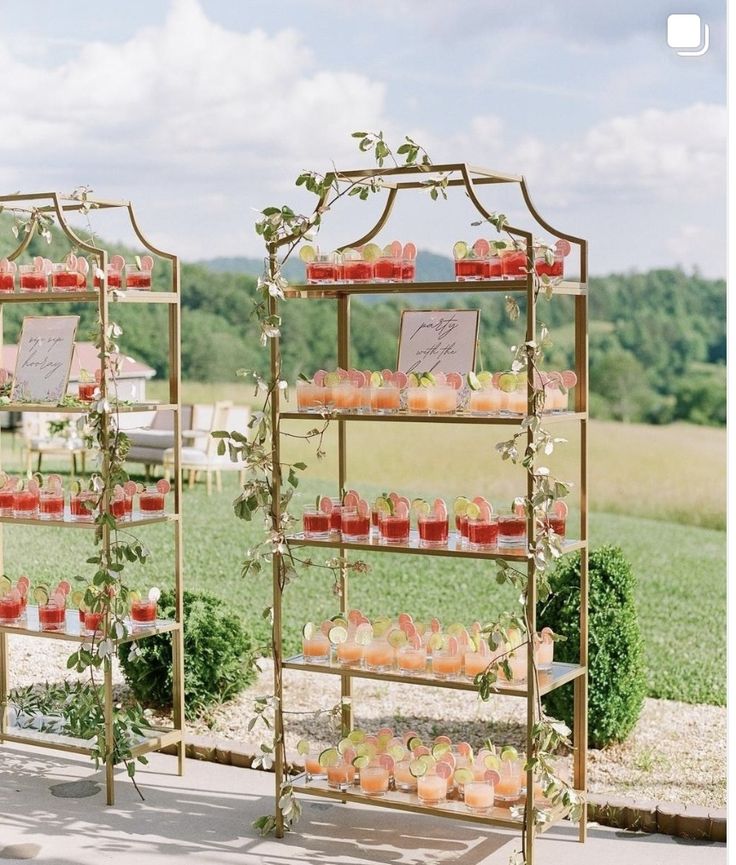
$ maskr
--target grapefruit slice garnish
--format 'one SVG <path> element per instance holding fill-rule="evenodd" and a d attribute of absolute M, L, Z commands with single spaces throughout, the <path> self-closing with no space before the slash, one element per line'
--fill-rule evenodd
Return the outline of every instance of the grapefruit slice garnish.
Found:
<path fill-rule="evenodd" d="M 553 506 L 553 511 L 557 516 L 561 518 L 567 518 L 569 511 L 568 505 L 562 500 L 556 500 Z"/>
<path fill-rule="evenodd" d="M 561 375 L 563 386 L 569 389 L 575 387 L 578 381 L 576 373 L 572 370 L 565 370 Z"/>
<path fill-rule="evenodd" d="M 320 387 L 324 385 L 325 376 L 328 374 L 325 370 L 318 370 L 314 375 L 312 380 L 313 384 Z"/>
<path fill-rule="evenodd" d="M 513 500 L 512 507 L 512 512 L 517 515 L 522 516 L 526 515 L 525 501 L 523 497 L 517 497 Z"/>
<path fill-rule="evenodd" d="M 65 596 L 69 594 L 71 590 L 71 584 L 67 580 L 63 580 L 58 583 L 57 592 L 61 592 Z"/>
<path fill-rule="evenodd" d="M 463 385 L 463 379 L 460 373 L 454 372 L 450 372 L 446 374 L 446 384 L 452 387 L 456 390 L 460 390 Z"/>
<path fill-rule="evenodd" d="M 363 372 L 359 370 L 355 369 L 348 370 L 348 377 L 351 383 L 356 387 L 360 388 L 365 386 L 366 380 Z"/>
<path fill-rule="evenodd" d="M 433 511 L 435 516 L 439 519 L 448 519 L 448 513 L 447 506 L 443 498 L 436 498 L 433 503 Z"/>
<path fill-rule="evenodd" d="M 27 490 L 32 493 L 38 493 L 40 489 L 39 483 L 34 477 L 28 481 L 27 486 Z"/>
<path fill-rule="evenodd" d="M 402 244 L 398 240 L 394 240 L 390 245 L 391 256 L 395 258 L 401 258 L 403 250 Z"/>
<path fill-rule="evenodd" d="M 154 264 L 153 258 L 149 255 L 145 255 L 141 257 L 141 270 L 151 272 L 153 268 Z"/>
<path fill-rule="evenodd" d="M 399 501 L 395 508 L 395 515 L 400 517 L 405 518 L 409 516 L 409 505 L 403 500 Z"/>
<path fill-rule="evenodd" d="M 409 260 L 413 260 L 416 258 L 417 252 L 415 244 L 411 242 L 408 243 L 403 246 L 403 257 Z"/>
<path fill-rule="evenodd" d="M 351 490 L 345 494 L 343 501 L 343 505 L 348 508 L 356 508 L 360 499 L 359 495 L 354 491 Z"/>
<path fill-rule="evenodd" d="M 433 634 L 438 634 L 441 630 L 442 626 L 440 620 L 436 617 L 432 617 L 430 624 L 430 629 Z"/>
<path fill-rule="evenodd" d="M 558 254 L 564 257 L 570 254 L 572 248 L 570 243 L 564 239 L 558 239 L 555 244 L 555 248 Z"/>
<path fill-rule="evenodd" d="M 322 496 L 319 502 L 319 510 L 323 513 L 327 514 L 331 514 L 333 510 L 333 502 L 329 496 Z"/>
<path fill-rule="evenodd" d="M 393 376 L 393 382 L 398 388 L 402 389 L 406 387 L 408 383 L 408 377 L 405 372 L 400 371 L 396 371 Z"/>
<path fill-rule="evenodd" d="M 109 263 L 112 268 L 117 271 L 122 271 L 125 265 L 125 260 L 123 256 L 116 254 L 111 257 Z"/>
<path fill-rule="evenodd" d="M 357 503 L 357 508 L 358 514 L 362 517 L 369 517 L 371 508 L 367 500 L 360 498 Z"/>
<path fill-rule="evenodd" d="M 483 238 L 478 238 L 473 244 L 473 249 L 477 256 L 481 258 L 485 257 L 489 254 L 490 250 L 490 245 L 488 241 Z"/>
<path fill-rule="evenodd" d="M 453 773 L 453 769 L 448 763 L 444 762 L 439 762 L 435 768 L 435 774 L 447 780 L 451 777 Z"/>
<path fill-rule="evenodd" d="M 484 778 L 486 782 L 494 786 L 500 783 L 501 777 L 499 773 L 495 770 L 491 769 L 487 769 L 484 774 Z"/>

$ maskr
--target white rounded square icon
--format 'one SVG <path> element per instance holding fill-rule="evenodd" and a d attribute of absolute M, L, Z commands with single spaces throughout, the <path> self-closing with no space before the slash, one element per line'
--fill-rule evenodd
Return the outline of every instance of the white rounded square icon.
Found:
<path fill-rule="evenodd" d="M 668 15 L 667 24 L 667 43 L 669 47 L 677 49 L 688 48 L 698 48 L 703 44 L 701 25 L 701 19 L 698 14 L 684 13 L 677 13 Z"/>

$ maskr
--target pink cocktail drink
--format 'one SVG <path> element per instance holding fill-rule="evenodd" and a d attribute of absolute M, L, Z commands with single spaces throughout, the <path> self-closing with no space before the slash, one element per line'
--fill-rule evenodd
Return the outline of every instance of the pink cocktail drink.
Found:
<path fill-rule="evenodd" d="M 387 768 L 379 765 L 371 765 L 361 769 L 359 781 L 361 790 L 365 796 L 378 797 L 382 796 L 388 791 L 389 777 L 389 772 Z"/>
<path fill-rule="evenodd" d="M 62 520 L 64 515 L 64 496 L 62 491 L 41 490 L 39 501 L 39 519 L 44 520 Z"/>
<path fill-rule="evenodd" d="M 358 389 L 349 381 L 344 381 L 332 388 L 332 397 L 335 409 L 345 412 L 351 411 L 360 405 L 359 395 L 357 393 Z"/>
<path fill-rule="evenodd" d="M 374 387 L 370 388 L 370 407 L 373 412 L 383 414 L 394 413 L 400 411 L 400 391 L 399 387 L 391 385 L 386 385 L 381 387 Z"/>
<path fill-rule="evenodd" d="M 92 522 L 95 517 L 99 495 L 91 491 L 84 491 L 77 494 L 70 494 L 70 515 L 72 521 Z"/>
<path fill-rule="evenodd" d="M 89 632 L 101 631 L 102 627 L 103 613 L 98 611 L 94 612 L 90 611 L 85 611 L 83 614 L 81 610 L 79 613 L 83 615 L 83 627 Z"/>
<path fill-rule="evenodd" d="M 439 385 L 435 387 L 427 389 L 428 395 L 428 408 L 431 414 L 454 414 L 457 410 L 458 391 L 448 385 Z"/>
<path fill-rule="evenodd" d="M 543 256 L 535 258 L 535 270 L 538 276 L 546 276 L 555 279 L 562 279 L 564 270 L 564 256 L 559 254 L 555 254 L 551 263 Z"/>
<path fill-rule="evenodd" d="M 492 279 L 500 279 L 503 275 L 503 269 L 501 259 L 499 255 L 493 255 L 488 259 L 487 274 L 487 278 Z"/>
<path fill-rule="evenodd" d="M 330 531 L 333 533 L 341 533 L 342 529 L 342 512 L 343 510 L 341 500 L 338 498 L 332 498 L 332 510 L 330 514 Z"/>
<path fill-rule="evenodd" d="M 455 275 L 456 281 L 477 281 L 487 278 L 487 260 L 482 258 L 466 258 L 455 260 Z"/>
<path fill-rule="evenodd" d="M 489 812 L 494 804 L 495 793 L 493 784 L 485 782 L 469 782 L 463 785 L 463 791 L 464 801 L 469 810 L 473 813 L 478 814 L 485 814 Z"/>
<path fill-rule="evenodd" d="M 410 387 L 406 389 L 407 401 L 407 409 L 409 413 L 418 413 L 425 414 L 429 412 L 430 403 L 429 396 L 429 388 L 417 387 Z"/>
<path fill-rule="evenodd" d="M 389 515 L 388 514 L 380 516 L 379 529 L 382 542 L 386 544 L 404 544 L 409 541 L 410 531 L 410 519 L 408 515 L 404 516 L 396 514 Z"/>
<path fill-rule="evenodd" d="M 355 509 L 351 509 L 343 508 L 341 514 L 341 532 L 343 540 L 351 542 L 358 542 L 367 541 L 370 535 L 371 519 L 369 515 L 362 515 Z"/>
<path fill-rule="evenodd" d="M 0 490 L 0 516 L 12 516 L 14 508 L 14 491 L 10 488 L 6 487 Z"/>
<path fill-rule="evenodd" d="M 393 774 L 396 788 L 404 792 L 412 792 L 416 790 L 417 786 L 417 778 L 414 777 L 409 770 L 410 760 L 406 759 L 395 763 Z"/>
<path fill-rule="evenodd" d="M 420 541 L 421 546 L 430 547 L 438 547 L 447 545 L 449 532 L 448 519 L 446 516 L 440 516 L 433 513 L 425 515 L 419 515 L 417 522 Z"/>
<path fill-rule="evenodd" d="M 500 549 L 522 548 L 526 546 L 527 520 L 525 516 L 517 514 L 506 514 L 498 516 L 498 545 Z"/>
<path fill-rule="evenodd" d="M 555 514 L 548 514 L 544 522 L 545 526 L 561 538 L 565 538 L 566 528 L 566 518 Z"/>
<path fill-rule="evenodd" d="M 503 277 L 506 279 L 524 279 L 527 275 L 527 259 L 526 252 L 522 249 L 509 248 L 500 251 L 501 264 Z"/>
<path fill-rule="evenodd" d="M 0 271 L 0 293 L 13 293 L 15 288 L 15 275 L 13 272 L 5 271 Z"/>
<path fill-rule="evenodd" d="M 329 539 L 330 527 L 330 515 L 319 510 L 315 506 L 304 507 L 303 518 L 303 529 L 305 537 L 313 539 L 324 540 Z"/>
<path fill-rule="evenodd" d="M 436 805 L 445 801 L 447 797 L 447 779 L 436 774 L 427 774 L 417 779 L 417 793 L 420 803 L 427 805 Z"/>
<path fill-rule="evenodd" d="M 501 765 L 499 770 L 500 778 L 494 785 L 494 795 L 495 801 L 504 804 L 510 803 L 518 800 L 521 794 L 522 783 L 521 772 L 521 760 L 501 760 Z"/>
<path fill-rule="evenodd" d="M 51 599 L 47 604 L 41 604 L 38 608 L 38 613 L 40 628 L 45 631 L 59 631 L 65 629 L 66 617 L 65 605 Z"/>
<path fill-rule="evenodd" d="M 98 390 L 99 386 L 97 382 L 79 382 L 78 387 L 78 398 L 80 401 L 91 402 L 94 400 L 96 391 Z"/>
<path fill-rule="evenodd" d="M 164 493 L 160 492 L 156 486 L 149 486 L 139 496 L 139 507 L 142 515 L 149 517 L 152 516 L 160 516 L 164 514 L 165 504 L 165 497 Z"/>
<path fill-rule="evenodd" d="M 318 756 L 306 755 L 304 761 L 305 772 L 312 778 L 322 778 L 326 777 L 326 769 L 319 764 Z"/>
<path fill-rule="evenodd" d="M 539 671 L 548 671 L 552 669 L 554 657 L 554 642 L 547 632 L 543 631 L 540 635 L 536 635 L 534 640 L 535 654 L 535 661 Z"/>
<path fill-rule="evenodd" d="M 375 672 L 387 671 L 393 668 L 395 656 L 395 649 L 384 639 L 380 638 L 372 640 L 365 648 L 364 655 L 364 663 L 366 668 Z"/>
<path fill-rule="evenodd" d="M 416 262 L 412 259 L 404 259 L 402 263 L 401 272 L 401 282 L 411 282 L 415 281 L 416 275 Z"/>
<path fill-rule="evenodd" d="M 483 389 L 470 392 L 470 397 L 468 409 L 472 414 L 479 415 L 498 414 L 504 406 L 503 392 L 493 386 Z"/>
<path fill-rule="evenodd" d="M 150 270 L 146 270 L 138 269 L 136 265 L 126 265 L 126 288 L 130 290 L 150 290 L 152 285 L 152 274 Z"/>
<path fill-rule="evenodd" d="M 340 277 L 340 266 L 337 257 L 333 252 L 329 254 L 318 254 L 313 261 L 306 263 L 306 279 L 309 284 L 323 284 L 336 282 Z"/>
<path fill-rule="evenodd" d="M 467 515 L 456 515 L 455 520 L 456 531 L 460 539 L 461 543 L 467 542 L 468 536 L 468 519 Z"/>
<path fill-rule="evenodd" d="M 360 259 L 354 259 L 346 258 L 343 262 L 343 277 L 345 281 L 363 283 L 369 282 L 373 277 L 373 263 Z"/>
<path fill-rule="evenodd" d="M 20 288 L 21 292 L 32 293 L 40 293 L 47 292 L 48 288 L 48 275 L 41 269 L 36 268 L 34 265 L 21 265 L 19 269 L 20 271 Z"/>
<path fill-rule="evenodd" d="M 431 671 L 434 676 L 441 679 L 446 679 L 455 678 L 460 675 L 463 658 L 459 653 L 455 653 L 442 649 L 432 653 L 431 658 Z"/>
<path fill-rule="evenodd" d="M 498 544 L 499 534 L 499 519 L 497 515 L 491 513 L 490 517 L 480 517 L 476 519 L 468 519 L 467 525 L 468 531 L 468 542 L 471 549 L 480 550 L 487 550 L 495 548 Z"/>
<path fill-rule="evenodd" d="M 398 669 L 403 673 L 407 675 L 418 673 L 422 673 L 426 672 L 427 658 L 426 650 L 422 647 L 416 648 L 406 645 L 397 650 L 396 654 L 396 658 Z"/>
<path fill-rule="evenodd" d="M 61 292 L 82 292 L 86 290 L 86 276 L 82 273 L 69 269 L 65 264 L 55 264 L 51 276 L 52 291 Z"/>
<path fill-rule="evenodd" d="M 338 663 L 342 666 L 347 667 L 362 667 L 364 652 L 364 647 L 354 641 L 350 640 L 336 646 L 336 655 Z"/>
<path fill-rule="evenodd" d="M 335 765 L 327 767 L 327 774 L 328 786 L 334 789 L 345 790 L 352 786 L 355 780 L 356 768 L 350 763 L 341 761 Z"/>
<path fill-rule="evenodd" d="M 20 619 L 24 608 L 23 599 L 20 593 L 17 589 L 12 589 L 0 598 L 0 624 L 7 625 L 16 624 Z"/>
<path fill-rule="evenodd" d="M 156 622 L 157 610 L 157 601 L 149 599 L 132 600 L 130 609 L 132 623 L 143 624 L 150 624 Z"/>
<path fill-rule="evenodd" d="M 402 280 L 402 260 L 399 258 L 387 257 L 383 256 L 374 262 L 373 271 L 373 276 L 376 281 L 381 282 L 398 282 Z"/>
<path fill-rule="evenodd" d="M 20 490 L 13 493 L 13 515 L 17 518 L 35 518 L 38 514 L 39 499 L 36 494 L 29 490 Z"/>
<path fill-rule="evenodd" d="M 107 278 L 106 283 L 108 289 L 116 289 L 118 290 L 122 288 L 122 272 L 108 264 L 106 274 Z M 101 281 L 98 275 L 95 273 L 93 281 L 93 285 L 98 290 L 101 286 Z"/>
<path fill-rule="evenodd" d="M 316 664 L 325 664 L 329 662 L 331 649 L 331 645 L 328 637 L 320 632 L 315 632 L 312 636 L 303 638 L 302 643 L 302 651 L 305 661 Z"/>

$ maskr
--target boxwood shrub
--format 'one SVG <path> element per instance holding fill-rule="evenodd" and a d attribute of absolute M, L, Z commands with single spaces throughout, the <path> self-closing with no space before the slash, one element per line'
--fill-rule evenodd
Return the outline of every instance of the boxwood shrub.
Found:
<path fill-rule="evenodd" d="M 207 707 L 228 700 L 244 689 L 253 679 L 255 674 L 251 659 L 251 641 L 238 616 L 232 613 L 223 601 L 210 595 L 185 591 L 183 597 L 184 623 L 184 682 L 186 717 L 194 717 Z M 120 661 L 126 679 L 137 700 L 145 706 L 166 707 L 172 704 L 172 653 L 171 634 L 166 633 L 143 639 L 138 644 L 140 655 L 132 657 L 130 643 L 120 646 Z M 174 592 L 164 591 L 159 602 L 159 617 L 174 617 Z"/>
<path fill-rule="evenodd" d="M 646 681 L 643 661 L 642 642 L 634 601 L 635 579 L 631 566 L 619 547 L 605 546 L 589 553 L 589 710 L 588 715 L 589 747 L 599 748 L 625 739 L 632 730 L 640 716 L 646 691 Z M 576 554 L 560 558 L 551 579 L 552 595 L 538 607 L 538 629 L 547 626 L 568 638 L 555 644 L 555 660 L 576 663 L 579 657 L 579 597 L 580 555 Z M 544 697 L 545 710 L 553 716 L 562 719 L 572 728 L 573 710 L 573 686 L 565 686 Z"/>

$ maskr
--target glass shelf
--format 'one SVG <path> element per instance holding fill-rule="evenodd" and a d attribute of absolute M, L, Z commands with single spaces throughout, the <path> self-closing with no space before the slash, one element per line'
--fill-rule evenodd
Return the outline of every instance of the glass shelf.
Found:
<path fill-rule="evenodd" d="M 80 521 L 71 521 L 69 507 L 65 507 L 64 520 L 43 520 L 35 518 L 0 517 L 0 525 L 16 525 L 40 527 L 46 527 L 80 529 L 96 529 L 97 525 L 94 521 L 90 522 Z M 159 516 L 143 516 L 140 511 L 135 511 L 132 520 L 118 522 L 118 529 L 124 530 L 130 528 L 176 521 L 180 518 L 177 514 L 169 513 Z"/>
<path fill-rule="evenodd" d="M 81 403 L 76 406 L 62 406 L 46 403 L 27 403 L 12 403 L 0 404 L 0 412 L 43 412 L 54 413 L 85 414 L 89 412 L 92 403 Z M 117 413 L 134 413 L 156 411 L 178 411 L 177 404 L 153 402 L 144 403 L 125 403 L 117 404 L 111 403 L 109 414 L 113 415 Z"/>
<path fill-rule="evenodd" d="M 89 755 L 93 754 L 93 744 L 91 740 L 83 739 L 56 733 L 38 731 L 32 728 L 18 727 L 13 726 L 8 728 L 0 737 L 1 742 L 29 745 L 80 754 Z M 131 748 L 133 758 L 155 751 L 183 741 L 182 730 L 154 726 L 144 728 L 145 737 Z"/>
<path fill-rule="evenodd" d="M 99 290 L 83 292 L 34 292 L 6 294 L 0 292 L 0 304 L 12 303 L 76 303 L 99 302 L 100 298 Z M 179 304 L 179 294 L 174 292 L 152 291 L 128 291 L 108 290 L 107 296 L 110 303 L 136 303 Z"/>
<path fill-rule="evenodd" d="M 66 609 L 66 630 L 58 631 L 45 631 L 40 629 L 38 617 L 38 606 L 29 605 L 26 610 L 26 619 L 15 625 L 6 625 L 0 624 L 0 634 L 12 634 L 81 643 L 91 641 L 93 635 L 87 631 L 82 632 L 77 609 Z M 178 630 L 180 626 L 176 621 L 168 619 L 157 619 L 154 625 L 137 625 L 133 630 L 129 619 L 126 623 L 131 630 L 125 638 L 114 641 L 118 644 L 132 642 L 152 636 Z"/>
<path fill-rule="evenodd" d="M 477 693 L 477 689 L 472 680 L 466 678 L 448 679 L 440 679 L 428 673 L 424 675 L 404 675 L 395 670 L 383 672 L 374 672 L 366 669 L 354 667 L 343 667 L 333 663 L 327 664 L 317 664 L 306 661 L 303 655 L 298 655 L 283 661 L 284 668 L 314 673 L 393 682 L 398 683 L 467 691 Z M 585 673 L 585 667 L 575 664 L 553 663 L 551 671 L 539 671 L 539 694 L 544 695 L 572 681 Z M 500 682 L 494 688 L 494 693 L 509 696 L 527 697 L 526 683 L 514 684 Z"/>
<path fill-rule="evenodd" d="M 346 412 L 329 410 L 323 413 L 312 412 L 285 411 L 280 413 L 280 419 L 311 421 L 320 421 L 326 419 L 341 421 L 396 422 L 440 423 L 519 426 L 523 418 L 519 415 L 515 416 L 475 415 L 460 413 L 445 415 L 414 414 L 404 411 L 388 414 Z M 588 419 L 587 413 L 569 411 L 542 415 L 544 424 Z"/>
<path fill-rule="evenodd" d="M 290 284 L 284 291 L 286 298 L 325 299 L 348 295 L 374 295 L 438 293 L 477 293 L 496 292 L 505 294 L 527 292 L 527 280 L 508 280 L 483 280 L 463 282 L 450 281 L 444 282 L 359 283 L 347 282 L 319 284 Z M 553 286 L 553 294 L 562 295 L 587 295 L 587 283 L 563 281 Z"/>

